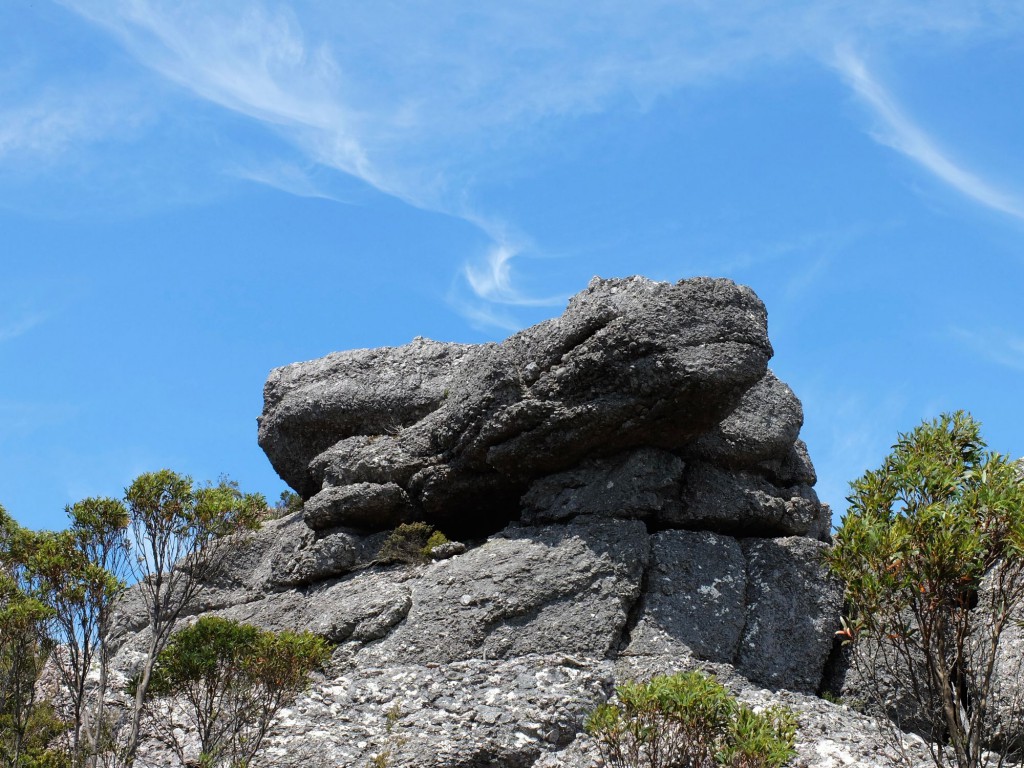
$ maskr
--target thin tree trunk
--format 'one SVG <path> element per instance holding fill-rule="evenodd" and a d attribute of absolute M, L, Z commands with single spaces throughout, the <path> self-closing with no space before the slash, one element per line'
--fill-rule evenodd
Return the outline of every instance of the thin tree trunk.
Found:
<path fill-rule="evenodd" d="M 149 646 L 136 689 L 132 715 L 132 722 L 126 749 L 126 757 L 129 761 L 133 760 L 138 746 L 142 714 L 153 669 L 156 661 L 157 647 L 159 642 L 157 629 L 154 625 L 152 629 L 153 634 Z"/>
<path fill-rule="evenodd" d="M 101 647 L 100 654 L 100 661 L 99 680 L 92 726 L 86 725 L 86 737 L 88 753 L 85 762 L 87 768 L 97 768 L 103 730 L 104 717 L 105 695 L 107 687 L 108 664 L 105 649 Z"/>

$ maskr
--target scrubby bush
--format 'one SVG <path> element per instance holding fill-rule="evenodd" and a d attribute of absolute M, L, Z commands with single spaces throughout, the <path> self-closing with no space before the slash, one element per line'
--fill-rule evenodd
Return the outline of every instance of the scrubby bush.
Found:
<path fill-rule="evenodd" d="M 919 727 L 930 740 L 934 763 L 945 766 L 949 753 L 958 768 L 976 768 L 987 763 L 995 746 L 1005 754 L 1020 745 L 997 742 L 1008 724 L 993 705 L 998 685 L 1000 646 L 1005 631 L 1024 606 L 1024 488 L 1008 458 L 986 451 L 979 425 L 970 415 L 959 411 L 922 424 L 900 438 L 879 469 L 870 471 L 851 484 L 850 507 L 835 537 L 828 559 L 831 570 L 845 582 L 848 615 L 843 633 L 850 644 L 852 658 L 877 705 L 885 709 L 892 685 L 916 704 Z"/>
<path fill-rule="evenodd" d="M 302 510 L 304 506 L 304 501 L 300 495 L 291 491 L 286 490 L 282 492 L 275 506 L 271 509 L 272 517 L 279 518 Z"/>
<path fill-rule="evenodd" d="M 587 720 L 585 728 L 596 740 L 605 759 L 614 768 L 711 768 L 716 765 L 734 768 L 778 768 L 795 756 L 794 746 L 797 723 L 794 714 L 785 708 L 771 707 L 759 713 L 738 702 L 714 677 L 698 672 L 687 672 L 666 676 L 657 676 L 645 683 L 630 682 L 616 688 L 618 704 L 606 703 L 599 706 Z"/>
<path fill-rule="evenodd" d="M 389 536 L 382 545 L 378 557 L 381 562 L 392 563 L 421 564 L 429 561 L 431 551 L 437 546 L 447 543 L 448 539 L 444 534 L 425 522 L 414 522 L 399 525 Z"/>
<path fill-rule="evenodd" d="M 39 698 L 38 682 L 54 644 L 45 631 L 52 612 L 40 598 L 38 585 L 28 565 L 35 546 L 36 534 L 18 525 L 0 505 L 0 767 L 5 768 L 40 765 L 42 756 L 47 752 L 48 742 L 56 733 L 44 713 L 53 711 Z"/>
<path fill-rule="evenodd" d="M 34 766 L 26 750 L 34 749 L 51 764 L 60 748 L 64 760 L 75 766 L 94 765 L 100 756 L 131 764 L 140 736 L 139 727 L 155 658 L 165 647 L 181 615 L 189 608 L 221 565 L 220 551 L 228 536 L 256 528 L 267 502 L 260 494 L 243 494 L 235 483 L 223 477 L 217 484 L 195 485 L 190 477 L 163 470 L 139 476 L 125 491 L 124 501 L 106 498 L 85 499 L 67 508 L 71 525 L 65 532 L 35 532 L 20 528 L 0 506 L 0 768 L 5 765 Z M 114 732 L 104 707 L 111 650 L 108 643 L 115 603 L 122 598 L 129 583 L 144 606 L 149 630 L 133 702 L 124 727 Z M 45 664 L 60 691 L 54 705 L 40 710 L 36 685 Z"/>
<path fill-rule="evenodd" d="M 172 698 L 181 704 L 191 732 L 198 736 L 201 766 L 247 766 L 258 751 L 274 717 L 280 709 L 306 687 L 310 673 L 327 663 L 331 650 L 324 640 L 309 632 L 272 632 L 222 618 L 207 616 L 175 634 L 157 658 L 150 684 L 150 693 L 154 698 L 149 707 L 154 732 L 174 749 L 184 764 L 186 747 L 166 714 L 173 711 Z"/>
<path fill-rule="evenodd" d="M 449 543 L 448 537 L 442 532 L 436 529 L 430 536 L 422 550 L 424 555 L 429 558 L 434 549 Z"/>

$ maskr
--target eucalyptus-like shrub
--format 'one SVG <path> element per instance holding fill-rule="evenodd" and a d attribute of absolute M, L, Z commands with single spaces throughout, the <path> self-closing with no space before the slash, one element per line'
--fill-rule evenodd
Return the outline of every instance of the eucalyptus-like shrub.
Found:
<path fill-rule="evenodd" d="M 37 584 L 27 565 L 35 546 L 35 533 L 19 526 L 0 505 L 0 768 L 17 768 L 40 765 L 39 759 L 49 745 L 39 738 L 44 730 L 52 737 L 51 729 L 40 729 L 39 725 L 42 713 L 51 709 L 48 704 L 39 700 L 38 682 L 53 646 L 44 630 L 52 612 L 39 598 Z"/>
<path fill-rule="evenodd" d="M 712 768 L 718 766 L 733 768 L 779 768 L 795 756 L 796 717 L 783 707 L 774 707 L 758 712 L 738 702 L 714 677 L 698 672 L 687 672 L 666 676 L 657 676 L 645 683 L 629 682 L 616 688 L 618 704 L 601 704 L 586 721 L 585 730 L 595 738 L 607 763 L 615 768 Z"/>
<path fill-rule="evenodd" d="M 223 478 L 217 485 L 196 486 L 191 478 L 166 469 L 138 476 L 125 491 L 128 520 L 127 537 L 132 555 L 127 560 L 129 574 L 146 608 L 149 639 L 135 688 L 130 727 L 124 752 L 128 761 L 133 760 L 140 738 L 140 726 L 154 664 L 171 637 L 179 619 L 204 589 L 207 581 L 220 569 L 223 548 L 230 536 L 257 529 L 268 504 L 261 494 L 243 494 L 235 483 Z"/>
<path fill-rule="evenodd" d="M 930 742 L 935 764 L 972 768 L 1001 760 L 1019 746 L 1006 742 L 1003 715 L 994 705 L 994 693 L 1003 682 L 998 679 L 1001 641 L 1024 601 L 1024 489 L 1009 459 L 985 450 L 978 421 L 960 411 L 923 424 L 901 436 L 879 469 L 869 471 L 851 484 L 850 506 L 827 558 L 832 571 L 845 582 L 848 617 L 843 632 L 852 650 L 852 660 L 884 709 L 893 687 L 916 703 L 916 716 Z"/>
<path fill-rule="evenodd" d="M 188 731 L 198 737 L 200 753 L 199 760 L 201 766 L 247 766 L 258 751 L 275 715 L 307 685 L 310 673 L 327 663 L 331 651 L 326 641 L 309 632 L 272 632 L 223 618 L 207 616 L 175 634 L 157 659 L 150 682 L 151 712 L 154 732 L 174 749 L 184 765 L 188 746 L 166 715 L 176 712 L 174 699 L 188 721 Z"/>

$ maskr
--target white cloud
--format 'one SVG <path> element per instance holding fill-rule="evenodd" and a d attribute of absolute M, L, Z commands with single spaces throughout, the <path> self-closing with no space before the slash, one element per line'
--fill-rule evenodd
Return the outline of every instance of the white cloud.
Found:
<path fill-rule="evenodd" d="M 293 163 L 283 162 L 253 163 L 246 165 L 237 164 L 228 168 L 227 173 L 244 180 L 268 186 L 298 197 L 323 199 L 343 204 L 351 204 L 355 202 L 352 196 L 344 196 L 329 189 L 327 185 L 319 183 L 314 177 L 316 170 Z"/>
<path fill-rule="evenodd" d="M 528 0 L 512 4 L 467 6 L 454 0 L 389 4 L 303 3 L 290 7 L 240 0 L 212 4 L 195 0 L 60 0 L 63 4 L 110 32 L 141 64 L 200 99 L 246 117 L 283 137 L 307 162 L 340 171 L 415 206 L 456 216 L 491 232 L 467 196 L 477 174 L 516 163 L 511 148 L 543 145 L 547 123 L 632 103 L 644 108 L 661 95 L 689 85 L 706 86 L 771 62 L 798 57 L 827 60 L 837 42 L 868 35 L 879 46 L 893 40 L 960 39 L 1010 35 L 1024 25 L 1018 3 L 989 0 L 982 11 L 959 0 L 916 2 L 813 0 L 788 4 L 746 0 L 730 4 L 652 0 L 626 5 L 601 0 L 585 5 Z M 1018 215 L 1018 204 L 950 161 L 897 108 L 872 79 L 847 58 L 846 75 L 885 120 L 890 143 L 978 201 Z M 532 298 L 515 282 L 512 261 L 531 252 L 498 233 L 487 257 L 460 274 L 479 301 L 512 305 L 551 302 Z M 333 197 L 305 177 L 269 163 L 233 173 L 295 194 Z"/>
<path fill-rule="evenodd" d="M 47 319 L 47 315 L 43 313 L 31 313 L 15 319 L 7 321 L 0 325 L 0 343 L 12 340 L 26 334 Z"/>
<path fill-rule="evenodd" d="M 145 112 L 126 107 L 132 99 L 126 94 L 104 90 L 73 88 L 50 88 L 24 102 L 12 105 L 0 110 L 0 159 L 10 161 L 17 157 L 34 163 L 51 161 L 83 144 L 116 136 L 125 137 L 135 131 L 147 118 Z"/>
<path fill-rule="evenodd" d="M 477 296 L 487 301 L 506 305 L 523 306 L 554 306 L 564 303 L 568 297 L 560 295 L 538 298 L 523 295 L 514 283 L 511 267 L 511 262 L 518 252 L 517 248 L 506 243 L 498 243 L 492 246 L 482 264 L 466 263 L 463 268 L 463 274 L 467 282 Z"/>
<path fill-rule="evenodd" d="M 955 327 L 950 330 L 954 338 L 982 357 L 998 365 L 1016 370 L 1024 371 L 1024 335 L 1000 329 L 991 329 L 984 331 L 976 331 Z"/>
<path fill-rule="evenodd" d="M 998 188 L 954 160 L 921 128 L 905 113 L 897 101 L 873 76 L 862 59 L 849 49 L 841 47 L 837 50 L 836 65 L 854 91 L 873 111 L 880 122 L 880 128 L 871 134 L 876 141 L 901 153 L 916 162 L 937 178 L 964 195 L 987 207 L 1024 221 L 1024 201 Z"/>

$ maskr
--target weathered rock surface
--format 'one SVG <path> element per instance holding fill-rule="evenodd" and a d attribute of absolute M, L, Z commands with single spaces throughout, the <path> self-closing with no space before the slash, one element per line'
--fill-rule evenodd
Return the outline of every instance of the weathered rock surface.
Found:
<path fill-rule="evenodd" d="M 639 521 L 609 521 L 580 518 L 567 525 L 538 528 L 511 527 L 460 556 L 433 565 L 417 580 L 412 592 L 413 606 L 405 623 L 383 641 L 365 651 L 360 660 L 374 666 L 399 663 L 447 663 L 477 657 L 497 659 L 526 654 L 568 653 L 602 658 L 618 645 L 630 608 L 638 598 L 649 548 L 647 531 Z"/>
<path fill-rule="evenodd" d="M 362 525 L 374 512 L 359 513 L 349 496 L 341 506 L 332 488 L 363 483 L 399 485 L 422 518 L 454 527 L 495 531 L 503 520 L 516 516 L 519 497 L 534 479 L 575 467 L 582 461 L 645 446 L 698 452 L 697 439 L 708 433 L 704 453 L 727 453 L 740 466 L 776 456 L 781 462 L 792 447 L 803 415 L 786 387 L 765 379 L 770 350 L 764 306 L 750 290 L 724 280 L 697 279 L 671 284 L 632 278 L 624 280 L 598 280 L 572 299 L 564 315 L 518 333 L 502 343 L 469 347 L 417 341 L 407 347 L 353 352 L 276 370 L 267 381 L 259 441 L 282 477 L 312 503 L 316 518 L 324 508 L 334 509 L 331 525 Z M 377 506 L 380 496 L 369 492 L 366 503 Z"/>
<path fill-rule="evenodd" d="M 523 522 L 560 522 L 585 514 L 645 520 L 674 517 L 681 514 L 680 489 L 685 464 L 682 459 L 667 451 L 645 448 L 608 458 L 587 461 L 574 469 L 540 478 L 533 482 L 521 500 Z"/>
<path fill-rule="evenodd" d="M 749 677 L 768 686 L 815 692 L 821 686 L 823 668 L 833 644 L 835 631 L 840 628 L 838 607 L 842 599 L 842 586 L 835 580 L 830 578 L 822 562 L 825 544 L 805 538 L 792 537 L 776 539 L 744 539 L 741 544 L 747 563 L 746 622 L 736 665 Z"/>
<path fill-rule="evenodd" d="M 691 656 L 717 662 L 734 662 L 746 622 L 747 562 L 737 539 L 708 532 L 669 530 L 652 536 L 652 561 L 638 619 L 623 656 Z"/>
<path fill-rule="evenodd" d="M 815 698 L 837 626 L 842 597 L 821 566 L 830 516 L 813 491 L 814 471 L 799 433 L 804 414 L 793 392 L 766 368 L 771 354 L 765 309 L 752 291 L 725 280 L 698 279 L 669 284 L 631 278 L 593 281 L 559 317 L 523 331 L 501 343 L 470 346 L 416 340 L 404 347 L 348 352 L 275 370 L 267 381 L 258 439 L 280 475 L 306 499 L 304 512 L 270 523 L 223 556 L 223 569 L 192 613 L 211 612 L 275 629 L 310 629 L 338 644 L 330 668 L 281 717 L 270 741 L 265 765 L 362 768 L 386 755 L 386 765 L 422 768 L 594 766 L 595 744 L 581 732 L 584 719 L 623 680 L 703 666 L 716 672 L 741 698 L 758 704 L 787 702 L 802 712 L 801 766 L 889 766 L 885 740 L 869 721 Z M 383 565 L 377 556 L 391 529 L 406 521 L 425 521 L 457 540 L 421 565 Z M 143 636 L 139 622 L 120 618 L 121 668 L 129 668 Z M 150 743 L 147 761 L 163 766 L 167 755 Z"/>

